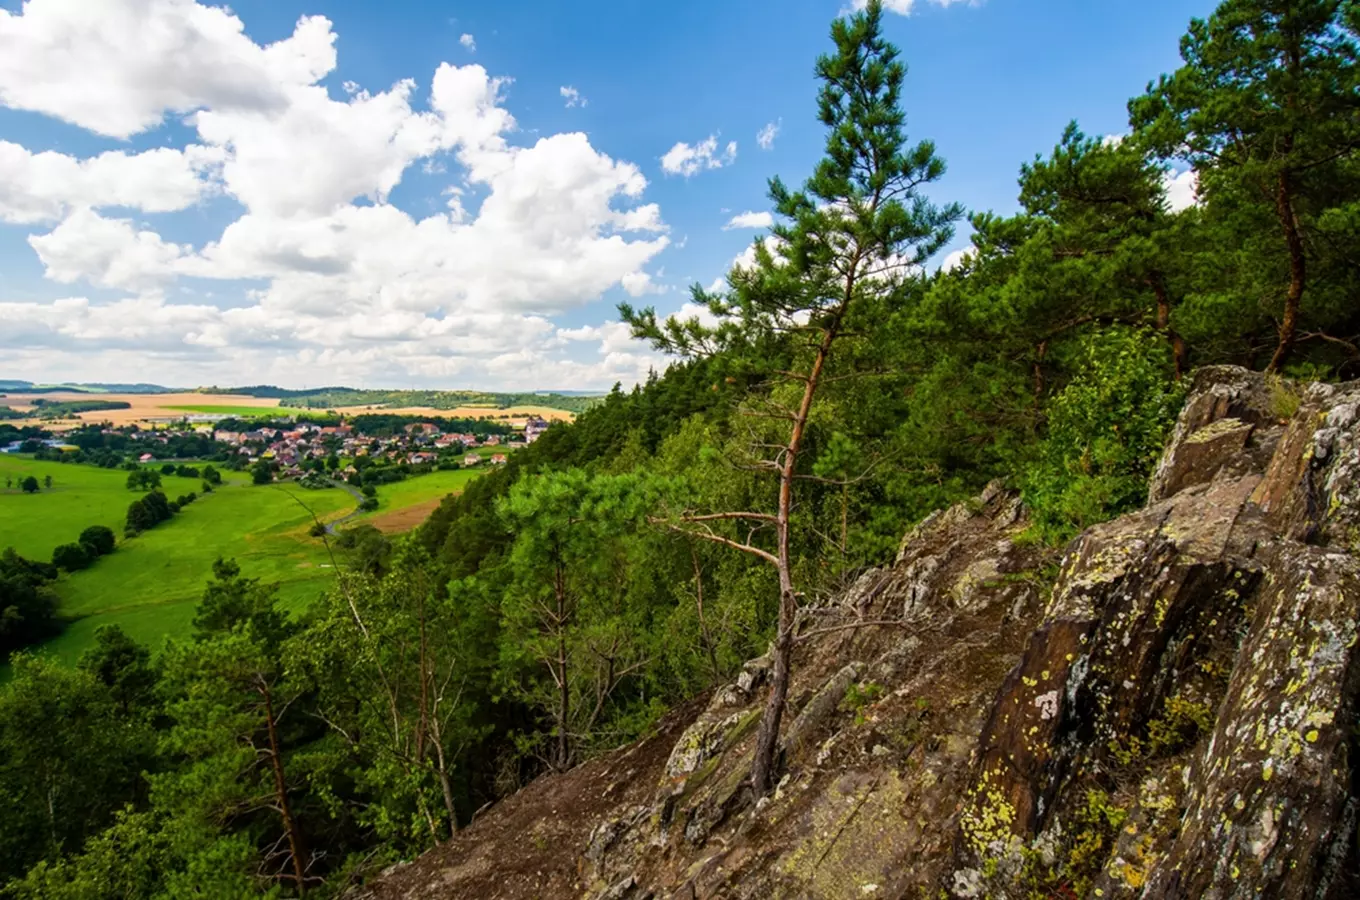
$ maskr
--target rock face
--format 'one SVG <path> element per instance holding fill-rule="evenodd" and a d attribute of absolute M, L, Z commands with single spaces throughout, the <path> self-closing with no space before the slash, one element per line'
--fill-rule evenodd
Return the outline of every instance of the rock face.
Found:
<path fill-rule="evenodd" d="M 974 501 L 930 516 L 908 535 L 893 566 L 866 573 L 835 604 L 805 611 L 782 750 L 783 778 L 775 794 L 755 804 L 745 785 L 768 666 L 757 659 L 703 705 L 677 712 L 660 736 L 564 775 L 542 780 L 488 812 L 454 841 L 365 889 L 365 897 L 809 898 L 900 897 L 1360 897 L 1356 824 L 1360 811 L 1360 710 L 1360 384 L 1293 389 L 1239 369 L 1200 370 L 1142 510 L 1088 530 L 1059 555 L 1026 540 L 1026 515 L 1017 497 L 995 485 Z M 538 872 L 533 886 L 495 877 L 498 858 L 507 870 Z M 591 797 L 588 808 L 562 808 L 574 778 Z M 552 845 L 542 847 L 518 831 L 552 829 Z M 588 786 L 623 770 L 604 796 Z M 858 620 L 889 624 L 839 629 Z"/>

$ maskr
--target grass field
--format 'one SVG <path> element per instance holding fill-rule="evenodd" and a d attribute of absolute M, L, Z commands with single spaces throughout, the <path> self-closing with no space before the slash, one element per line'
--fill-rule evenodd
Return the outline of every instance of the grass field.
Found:
<path fill-rule="evenodd" d="M 44 427 L 74 427 L 82 422 L 110 422 L 117 426 L 146 422 L 153 419 L 171 419 L 183 416 L 190 407 L 225 407 L 246 410 L 258 415 L 278 414 L 279 400 L 240 395 L 187 392 L 164 394 L 125 394 L 105 393 L 92 398 L 90 394 L 54 391 L 42 394 L 10 396 L 5 401 L 17 410 L 31 409 L 31 401 L 40 397 L 55 401 L 66 401 L 95 399 L 127 402 L 131 406 L 126 409 L 82 413 L 59 424 L 43 422 Z"/>
<path fill-rule="evenodd" d="M 459 492 L 471 480 L 486 470 L 486 468 L 434 472 L 378 487 L 378 510 L 358 515 L 347 524 L 369 524 L 385 532 L 392 533 L 410 530 L 420 525 L 448 494 Z"/>
<path fill-rule="evenodd" d="M 300 500 L 322 519 L 333 518 L 353 509 L 353 498 L 341 490 L 308 491 L 289 484 L 270 486 L 228 485 L 182 511 L 175 519 L 125 543 L 90 569 L 64 577 L 58 586 L 62 614 L 80 618 L 46 648 L 65 660 L 77 659 L 100 624 L 117 623 L 134 638 L 158 647 L 164 635 L 186 631 L 216 557 L 235 558 L 245 575 L 280 584 L 280 597 L 285 608 L 299 609 L 326 588 L 334 575 L 323 543 L 307 534 L 313 518 L 296 500 Z"/>
<path fill-rule="evenodd" d="M 55 547 L 75 540 L 83 529 L 91 525 L 105 525 L 121 535 L 127 508 L 140 494 L 126 489 L 127 472 L 82 465 L 35 461 L 29 458 L 0 453 L 0 550 L 12 546 L 22 556 L 48 562 Z M 162 476 L 162 490 L 172 499 L 180 495 L 202 490 L 200 479 Z M 53 488 L 31 495 L 22 494 L 18 486 L 22 478 L 33 474 L 40 482 L 49 474 L 53 479 Z M 4 487 L 6 478 L 12 478 L 14 486 L 6 491 Z"/>
<path fill-rule="evenodd" d="M 324 415 L 326 411 L 287 407 L 269 407 L 205 404 L 170 405 L 162 408 L 175 412 L 193 413 L 228 416 L 239 418 L 264 418 L 311 415 Z"/>
<path fill-rule="evenodd" d="M 529 417 L 534 416 L 550 421 L 571 421 L 574 415 L 567 411 L 540 406 L 520 406 L 501 408 L 471 405 L 448 409 L 441 409 L 425 406 L 397 407 L 369 406 L 339 407 L 336 412 L 348 416 L 367 414 L 385 414 L 437 418 L 482 418 L 521 424 Z"/>
<path fill-rule="evenodd" d="M 211 563 L 219 556 L 237 559 L 245 575 L 279 583 L 284 607 L 297 610 L 327 587 L 333 574 L 323 542 L 308 535 L 312 515 L 298 503 L 299 499 L 324 520 L 340 517 L 354 508 L 354 499 L 342 490 L 309 491 L 290 484 L 255 488 L 235 479 L 185 508 L 170 521 L 120 544 L 117 550 L 86 570 L 62 576 L 54 585 L 62 615 L 74 620 L 62 635 L 42 647 L 64 661 L 74 661 L 91 642 L 97 626 L 116 623 L 137 640 L 158 648 L 166 635 L 185 633 L 211 571 Z M 54 490 L 33 495 L 0 493 L 0 548 L 13 545 L 19 553 L 46 561 L 55 545 L 73 540 L 87 524 L 106 524 L 121 535 L 126 507 L 137 495 L 123 487 L 126 473 L 0 455 L 0 485 L 6 472 L 54 476 Z M 200 489 L 200 481 L 165 477 L 164 484 L 171 496 Z"/>
<path fill-rule="evenodd" d="M 40 649 L 73 663 L 90 644 L 99 625 L 117 624 L 135 639 L 157 649 L 167 635 L 186 634 L 216 557 L 234 558 L 247 576 L 279 583 L 282 606 L 297 611 L 332 583 L 332 562 L 322 542 L 308 535 L 313 520 L 299 500 L 324 520 L 340 519 L 354 509 L 354 497 L 342 490 L 308 491 L 290 483 L 261 487 L 247 485 L 238 474 L 232 480 L 185 508 L 172 520 L 119 545 L 118 549 L 85 571 L 64 575 L 54 584 L 62 615 L 73 620 L 64 633 Z M 106 524 L 121 536 L 126 506 L 139 495 L 124 488 L 126 473 L 86 466 L 36 462 L 28 458 L 0 455 L 0 486 L 6 474 L 15 478 L 16 489 L 0 495 L 0 548 L 12 546 L 23 555 L 46 561 L 57 544 L 70 542 L 89 524 Z M 445 496 L 458 491 L 489 467 L 437 472 L 379 487 L 379 509 L 356 517 L 346 524 L 371 524 L 388 533 L 410 530 L 422 523 Z M 54 490 L 23 496 L 17 489 L 18 478 L 29 474 L 54 476 Z M 198 480 L 165 477 L 164 486 L 172 497 L 202 487 Z"/>

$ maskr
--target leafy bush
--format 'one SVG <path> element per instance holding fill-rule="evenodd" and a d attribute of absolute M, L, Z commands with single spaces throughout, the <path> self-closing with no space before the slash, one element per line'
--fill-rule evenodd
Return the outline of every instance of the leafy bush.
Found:
<path fill-rule="evenodd" d="M 144 497 L 132 503 L 129 507 L 126 520 L 125 534 L 132 536 L 153 527 L 170 518 L 177 509 L 161 491 L 152 491 Z"/>
<path fill-rule="evenodd" d="M 96 555 L 104 555 L 113 551 L 116 544 L 114 532 L 105 526 L 96 525 L 86 528 L 79 536 L 79 543 L 93 549 Z"/>
<path fill-rule="evenodd" d="M 77 571 L 88 567 L 92 560 L 92 556 L 85 546 L 79 543 L 68 543 L 57 547 L 53 552 L 52 561 L 55 566 L 69 572 Z"/>
<path fill-rule="evenodd" d="M 149 491 L 161 487 L 161 474 L 152 469 L 137 467 L 130 471 L 126 483 L 128 490 L 138 490 Z"/>
<path fill-rule="evenodd" d="M 1170 362 L 1164 346 L 1146 331 L 1115 328 L 1090 335 L 1083 343 L 1079 373 L 1049 404 L 1047 436 L 1024 480 L 1024 497 L 1034 512 L 1036 525 L 1047 540 L 1060 541 L 1088 526 L 1139 506 L 1146 498 L 1146 487 L 1183 398 L 1183 390 L 1169 378 Z"/>

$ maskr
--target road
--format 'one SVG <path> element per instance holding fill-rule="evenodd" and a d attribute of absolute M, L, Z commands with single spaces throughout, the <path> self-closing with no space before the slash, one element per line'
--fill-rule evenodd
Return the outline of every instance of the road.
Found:
<path fill-rule="evenodd" d="M 333 535 L 337 534 L 337 529 L 361 514 L 363 510 L 356 508 L 355 510 L 341 518 L 326 524 L 325 527 L 328 534 Z M 345 482 L 331 479 L 330 483 L 334 486 L 344 490 L 353 496 L 361 506 L 366 498 L 360 490 Z"/>

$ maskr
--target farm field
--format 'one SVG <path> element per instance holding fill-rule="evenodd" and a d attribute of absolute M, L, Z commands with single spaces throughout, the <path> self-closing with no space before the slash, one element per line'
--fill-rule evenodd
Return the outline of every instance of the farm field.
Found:
<path fill-rule="evenodd" d="M 40 394 L 0 395 L 0 404 L 22 412 L 33 409 L 32 400 L 40 398 L 55 401 L 101 400 L 128 402 L 131 408 L 90 412 L 57 422 L 36 419 L 12 420 L 10 425 L 39 424 L 54 428 L 73 427 L 81 422 L 109 422 L 116 426 L 172 419 L 194 414 L 214 414 L 244 417 L 276 415 L 321 414 L 327 410 L 284 407 L 279 399 L 235 394 L 211 394 L 192 392 L 163 394 L 87 393 L 67 391 L 53 391 Z M 407 407 L 393 408 L 371 405 L 338 408 L 337 412 L 349 416 L 370 413 L 451 418 L 484 418 L 521 424 L 529 417 L 536 416 L 549 421 L 570 421 L 573 417 L 571 412 L 540 406 L 527 405 L 500 409 L 484 406 L 467 406 L 450 409 L 438 409 L 430 407 Z"/>
<path fill-rule="evenodd" d="M 298 408 L 278 406 L 249 406 L 226 404 L 188 404 L 164 407 L 176 413 L 220 415 L 241 418 L 267 418 L 272 416 L 317 415 L 324 414 L 324 410 Z"/>
<path fill-rule="evenodd" d="M 100 469 L 92 466 L 35 461 L 29 458 L 0 453 L 0 550 L 12 546 L 20 555 L 45 562 L 57 546 L 74 541 L 81 531 L 91 525 L 105 525 L 121 535 L 128 505 L 141 495 L 126 489 L 127 471 Z M 162 490 L 171 498 L 201 490 L 200 479 L 162 476 Z M 53 477 L 53 489 L 26 496 L 19 489 L 20 479 L 33 474 L 41 483 L 46 475 Z M 4 489 L 5 480 L 13 478 L 13 488 Z"/>
<path fill-rule="evenodd" d="M 343 518 L 355 509 L 352 495 L 342 490 L 309 491 L 291 483 L 257 487 L 246 484 L 240 475 L 228 473 L 228 482 L 181 511 L 175 518 L 130 540 L 120 540 L 118 549 L 86 570 L 63 575 L 53 586 L 59 598 L 61 615 L 73 620 L 62 634 L 40 649 L 73 663 L 92 642 L 97 627 L 116 623 L 135 639 L 156 649 L 167 636 L 186 634 L 216 557 L 234 558 L 247 576 L 279 583 L 283 608 L 298 611 L 327 587 L 333 576 L 332 560 L 322 541 L 309 536 L 313 512 L 325 522 Z M 0 494 L 0 549 L 11 545 L 23 556 L 46 561 L 56 546 L 73 540 L 89 524 L 105 524 L 121 535 L 127 505 L 140 495 L 125 488 L 126 472 L 0 455 L 0 486 L 5 476 L 14 478 L 15 489 Z M 378 488 L 379 509 L 347 519 L 346 525 L 369 524 L 389 534 L 418 527 L 448 494 L 457 492 L 490 467 L 429 473 Z M 19 478 L 31 474 L 40 479 L 51 473 L 55 487 L 25 496 L 17 489 Z M 162 487 L 171 497 L 201 489 L 200 480 L 166 476 Z"/>
<path fill-rule="evenodd" d="M 73 427 L 78 422 L 109 422 L 116 426 L 145 422 L 154 419 L 171 419 L 185 416 L 187 407 L 220 406 L 257 411 L 277 410 L 280 402 L 276 399 L 227 394 L 219 395 L 188 392 L 165 394 L 135 394 L 101 393 L 96 395 L 66 391 L 56 391 L 42 394 L 16 394 L 0 398 L 0 405 L 7 405 L 18 411 L 32 409 L 32 400 L 73 401 L 97 399 L 103 401 L 122 401 L 130 404 L 130 408 L 82 413 L 59 424 L 36 419 L 10 421 L 14 425 L 31 424 L 42 424 L 46 427 Z"/>
<path fill-rule="evenodd" d="M 324 520 L 336 519 L 355 508 L 352 495 L 340 490 L 309 491 L 292 484 L 258 487 L 245 485 L 238 477 L 183 509 L 174 519 L 120 544 L 117 550 L 86 570 L 64 575 L 54 584 L 62 616 L 74 619 L 65 632 L 41 649 L 71 663 L 90 645 L 96 627 L 116 623 L 138 640 L 157 648 L 166 635 L 185 633 L 217 556 L 236 559 L 245 575 L 279 583 L 284 607 L 298 610 L 325 588 L 333 572 L 324 543 L 307 535 L 313 518 L 299 500 Z M 127 505 L 139 495 L 124 488 L 126 473 L 85 466 L 35 462 L 26 458 L 0 456 L 0 485 L 6 472 L 54 476 L 54 490 L 33 495 L 0 494 L 0 548 L 12 546 L 23 555 L 47 561 L 54 546 L 70 541 L 88 524 L 106 524 L 121 535 Z M 162 483 L 172 497 L 201 487 L 198 480 L 166 477 Z"/>
<path fill-rule="evenodd" d="M 431 407 L 405 407 L 355 406 L 338 408 L 336 412 L 348 416 L 367 414 L 380 414 L 448 418 L 483 418 L 514 423 L 523 423 L 527 418 L 536 416 L 547 421 L 571 421 L 574 415 L 568 411 L 540 406 L 517 406 L 501 409 L 483 406 L 467 406 L 450 409 L 439 409 Z"/>
<path fill-rule="evenodd" d="M 434 472 L 378 487 L 379 509 L 361 514 L 350 520 L 347 524 L 369 524 L 386 533 L 408 531 L 422 524 L 448 494 L 459 492 L 470 481 L 488 469 L 480 467 L 476 469 L 465 469 Z"/>

